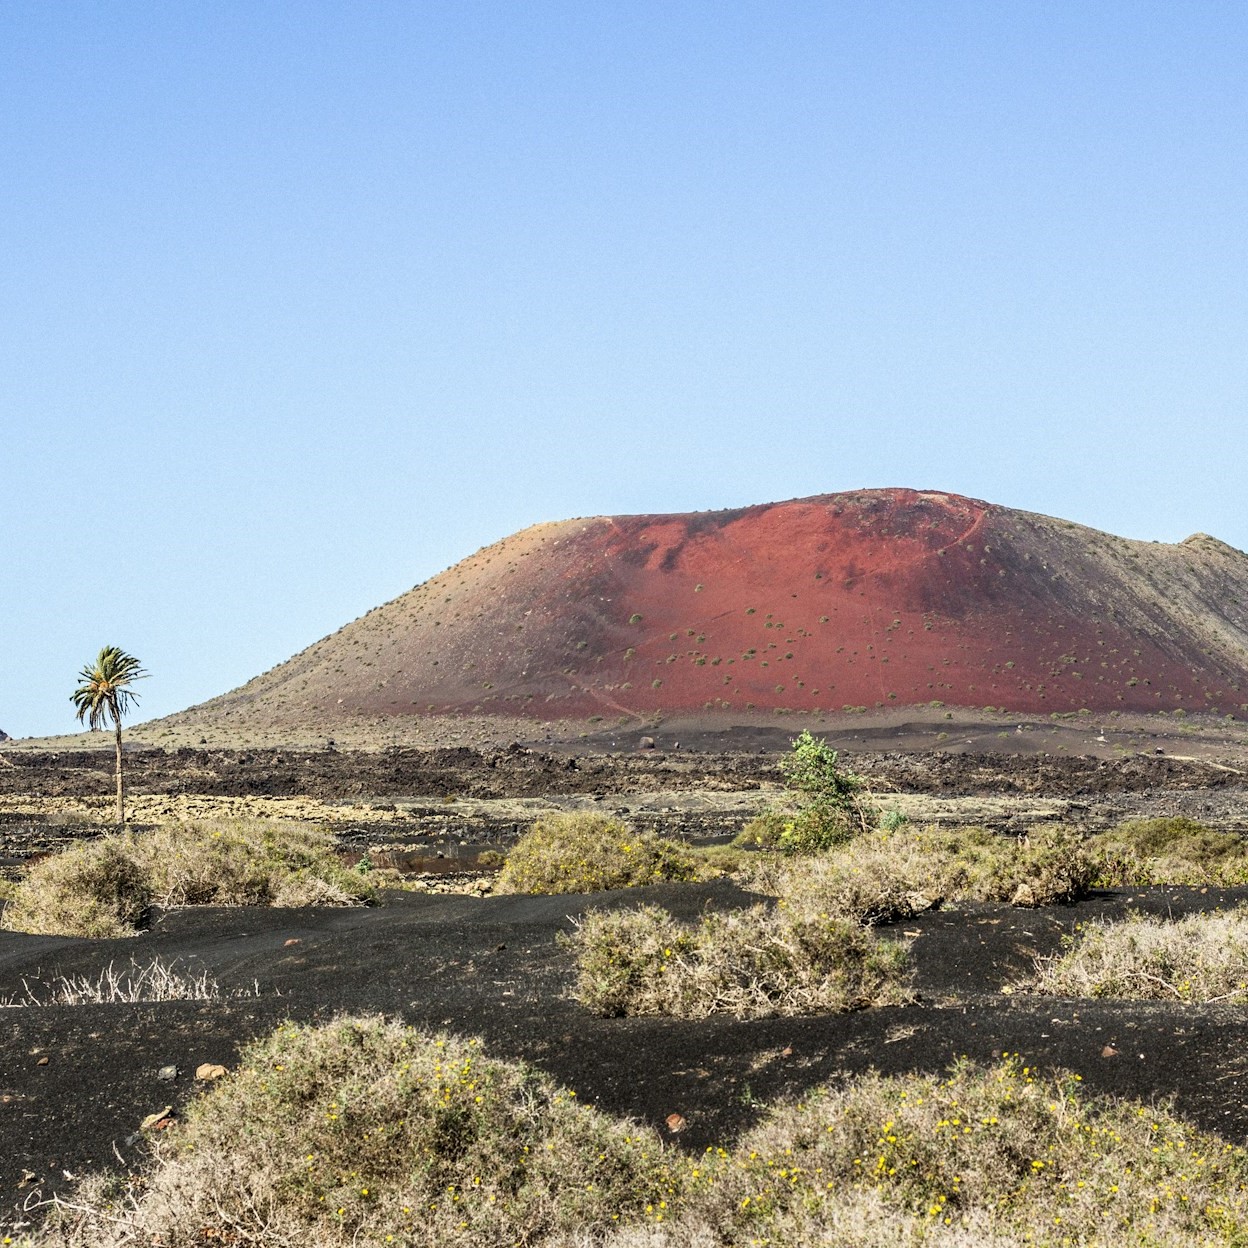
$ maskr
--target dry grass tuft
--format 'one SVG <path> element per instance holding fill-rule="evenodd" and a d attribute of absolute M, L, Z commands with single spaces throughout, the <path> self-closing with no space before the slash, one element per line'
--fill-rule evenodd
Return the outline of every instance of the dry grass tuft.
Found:
<path fill-rule="evenodd" d="M 374 894 L 362 875 L 344 868 L 335 855 L 331 833 L 303 825 L 242 818 L 238 819 L 167 824 L 147 833 L 122 833 L 79 844 L 36 864 L 14 891 L 0 919 L 7 930 L 97 938 L 133 935 L 145 922 L 151 906 L 246 905 L 296 906 L 361 904 Z"/>
<path fill-rule="evenodd" d="M 740 1018 L 837 1012 L 912 1000 L 907 944 L 881 939 L 854 921 L 783 905 L 773 908 L 760 905 L 747 910 L 707 913 L 691 928 L 653 905 L 635 910 L 590 912 L 568 940 L 578 959 L 577 999 L 598 1016 L 659 1015 L 692 1018 L 724 1013 Z"/>
<path fill-rule="evenodd" d="M 649 833 L 633 833 L 620 821 L 590 811 L 551 814 L 536 821 L 510 852 L 495 884 L 495 892 L 537 894 L 581 893 L 640 886 L 662 882 L 695 880 L 701 874 L 696 856 L 682 846 Z"/>
<path fill-rule="evenodd" d="M 94 979 L 84 976 L 58 976 L 52 981 L 35 986 L 23 979 L 24 996 L 0 1000 L 0 1007 L 14 1008 L 111 1003 L 160 1002 L 178 1000 L 218 1001 L 223 995 L 219 985 L 207 971 L 196 973 L 185 972 L 176 965 L 163 963 L 158 959 L 143 965 L 132 959 L 127 968 L 117 968 L 112 962 Z M 258 985 L 252 993 L 234 992 L 231 996 L 258 995 Z"/>
<path fill-rule="evenodd" d="M 1037 978 L 1031 989 L 1042 993 L 1072 997 L 1178 1000 L 1186 1002 L 1209 1002 L 1241 999 L 1248 996 L 1248 908 L 1240 907 L 1230 912 L 1192 915 L 1176 921 L 1137 915 L 1121 922 L 1098 921 L 1081 927 L 1066 953 L 1039 961 Z"/>

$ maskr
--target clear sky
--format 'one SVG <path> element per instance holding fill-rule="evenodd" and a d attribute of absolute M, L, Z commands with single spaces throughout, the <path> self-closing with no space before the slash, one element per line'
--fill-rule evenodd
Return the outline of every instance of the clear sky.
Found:
<path fill-rule="evenodd" d="M 1248 548 L 1248 8 L 1238 0 L 830 1 L 652 0 L 216 0 L 206 5 L 128 0 L 5 0 L 0 16 L 0 728 L 21 736 L 72 730 L 75 675 L 107 643 L 144 660 L 142 718 L 179 709 L 229 689 L 484 545 L 532 522 L 578 515 L 710 509 L 860 487 L 902 485 L 959 492 L 1145 539 L 1177 540 L 1199 529 Z"/>

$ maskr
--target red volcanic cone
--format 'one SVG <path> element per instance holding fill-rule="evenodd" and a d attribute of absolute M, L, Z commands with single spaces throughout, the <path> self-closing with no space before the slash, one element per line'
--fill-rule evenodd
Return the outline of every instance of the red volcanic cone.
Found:
<path fill-rule="evenodd" d="M 897 489 L 837 494 L 721 512 L 595 518 L 538 525 L 497 543 L 343 629 L 210 707 L 245 702 L 276 717 L 476 711 L 547 718 L 598 714 L 723 713 L 939 703 L 1029 711 L 1199 708 L 1237 711 L 1248 698 L 1248 556 L 1202 534 L 1175 545 L 1129 541 L 1070 523 L 948 494 Z"/>

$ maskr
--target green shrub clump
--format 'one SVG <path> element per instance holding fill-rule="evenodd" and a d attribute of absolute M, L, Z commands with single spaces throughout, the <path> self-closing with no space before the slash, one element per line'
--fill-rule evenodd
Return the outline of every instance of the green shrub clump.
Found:
<path fill-rule="evenodd" d="M 814 854 L 842 844 L 876 827 L 879 812 L 866 793 L 866 779 L 839 766 L 837 752 L 806 730 L 792 742 L 790 754 L 781 759 L 779 766 L 794 801 L 793 809 L 765 811 L 747 824 L 738 839 L 738 844 L 777 849 L 787 854 Z"/>
<path fill-rule="evenodd" d="M 1248 996 L 1248 906 L 1227 912 L 1197 914 L 1174 920 L 1135 915 L 1124 921 L 1097 921 L 1080 928 L 1064 953 L 1041 963 L 1032 990 L 1059 996 L 1195 1002 L 1242 1000 Z"/>
<path fill-rule="evenodd" d="M 1153 885 L 1237 886 L 1248 883 L 1248 846 L 1242 838 L 1230 833 L 1217 832 L 1194 820 L 1180 816 L 1175 817 L 1129 820 L 1091 839 L 1089 849 L 1098 859 L 1098 883 L 1108 887 L 1139 887 Z"/>
<path fill-rule="evenodd" d="M 634 910 L 590 912 L 567 940 L 576 953 L 578 968 L 576 998 L 599 1016 L 650 1015 L 696 1018 L 722 1013 L 741 1018 L 840 1012 L 884 1004 L 903 1004 L 913 998 L 907 942 L 880 939 L 857 922 L 782 903 L 774 908 L 759 904 L 746 910 L 706 913 L 695 926 L 685 926 L 659 907 L 647 906 Z"/>
<path fill-rule="evenodd" d="M 592 812 L 553 813 L 536 821 L 510 852 L 495 884 L 495 892 L 537 894 L 581 893 L 633 887 L 669 881 L 692 881 L 700 875 L 697 857 L 676 843 L 648 833 L 633 833 L 620 821 Z"/>
<path fill-rule="evenodd" d="M 3 926 L 10 930 L 97 938 L 131 936 L 143 925 L 152 906 L 235 905 L 293 906 L 358 904 L 371 899 L 374 892 L 363 876 L 344 867 L 336 857 L 331 833 L 302 825 L 255 819 L 170 823 L 144 833 L 126 832 L 75 845 L 35 864 L 15 889 L 3 912 Z"/>

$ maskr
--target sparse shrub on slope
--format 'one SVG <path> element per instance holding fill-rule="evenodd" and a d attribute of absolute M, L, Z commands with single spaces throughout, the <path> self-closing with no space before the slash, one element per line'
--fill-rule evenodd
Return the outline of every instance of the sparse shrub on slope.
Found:
<path fill-rule="evenodd" d="M 1195 1002 L 1238 1000 L 1248 997 L 1248 908 L 1240 907 L 1230 912 L 1190 915 L 1177 921 L 1138 915 L 1123 921 L 1098 921 L 1082 926 L 1064 954 L 1041 961 L 1033 990 L 1054 995 Z"/>
<path fill-rule="evenodd" d="M 698 878 L 699 870 L 695 856 L 678 844 L 647 833 L 634 833 L 617 820 L 591 812 L 554 813 L 537 820 L 509 853 L 495 884 L 495 892 L 545 894 L 594 892 L 671 881 L 688 881 Z"/>
<path fill-rule="evenodd" d="M 143 924 L 150 907 L 208 904 L 289 906 L 358 904 L 372 897 L 372 890 L 362 876 L 343 867 L 334 853 L 331 834 L 297 824 L 240 819 L 164 825 L 151 832 L 117 834 L 78 844 L 35 865 L 15 889 L 2 914 L 3 927 L 17 931 L 97 938 L 132 935 Z"/>
<path fill-rule="evenodd" d="M 912 1000 L 907 944 L 878 938 L 857 922 L 801 909 L 757 905 L 746 910 L 707 913 L 693 926 L 686 926 L 658 907 L 619 911 L 595 911 L 585 916 L 568 940 L 578 959 L 577 1000 L 600 1016 L 649 1015 L 702 1018 L 715 1013 L 744 1018 L 837 1012 Z"/>
<path fill-rule="evenodd" d="M 1248 846 L 1240 836 L 1215 831 L 1189 818 L 1175 817 L 1130 820 L 1091 839 L 1089 849 L 1098 861 L 1098 882 L 1108 887 L 1120 886 L 1137 887 L 1157 884 L 1234 886 L 1248 883 Z"/>
<path fill-rule="evenodd" d="M 94 1202 L 94 1212 L 63 1215 L 61 1228 L 50 1228 L 47 1240 L 98 1245 L 156 1242 L 174 1248 L 211 1242 L 320 1245 L 397 1244 L 443 1248 L 537 1244 L 556 1232 L 592 1234 L 640 1217 L 677 1197 L 682 1167 L 650 1129 L 611 1118 L 576 1102 L 574 1095 L 522 1065 L 487 1059 L 476 1041 L 437 1036 L 375 1017 L 342 1018 L 319 1028 L 288 1023 L 245 1050 L 239 1070 L 189 1107 L 184 1124 L 158 1150 L 157 1161 L 135 1204 Z"/>

